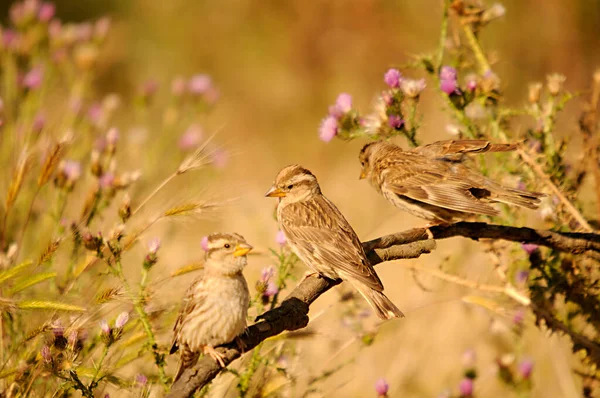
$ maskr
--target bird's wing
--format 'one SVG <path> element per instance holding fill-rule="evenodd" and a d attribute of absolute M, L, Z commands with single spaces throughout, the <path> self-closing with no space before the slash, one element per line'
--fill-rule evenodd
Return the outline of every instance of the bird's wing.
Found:
<path fill-rule="evenodd" d="M 403 196 L 435 206 L 462 212 L 494 215 L 498 214 L 496 209 L 477 199 L 473 192 L 478 193 L 485 188 L 470 179 L 467 173 L 459 173 L 464 167 L 456 168 L 453 164 L 437 159 L 429 159 L 414 153 L 404 153 L 387 160 L 388 166 L 382 169 L 382 189 Z"/>
<path fill-rule="evenodd" d="M 496 144 L 486 140 L 446 140 L 444 141 L 439 141 L 412 149 L 410 152 L 416 153 L 429 158 L 439 158 L 452 161 L 458 161 L 462 160 L 463 155 L 475 154 L 489 152 L 505 152 L 515 150 L 518 146 L 515 144 Z"/>
<path fill-rule="evenodd" d="M 302 254 L 304 258 L 312 260 L 314 268 L 320 264 L 333 269 L 338 275 L 353 279 L 378 291 L 383 291 L 382 283 L 367 259 L 359 238 L 348 222 L 335 206 L 325 196 L 319 195 L 314 198 L 306 201 L 288 204 L 282 208 L 280 220 L 282 228 L 288 239 Z"/>
<path fill-rule="evenodd" d="M 180 333 L 188 315 L 195 310 L 196 307 L 203 301 L 203 297 L 193 294 L 196 292 L 198 285 L 204 281 L 203 274 L 201 274 L 187 289 L 183 299 L 182 305 L 173 329 L 173 340 L 170 354 L 174 353 L 179 349 L 178 342 Z"/>

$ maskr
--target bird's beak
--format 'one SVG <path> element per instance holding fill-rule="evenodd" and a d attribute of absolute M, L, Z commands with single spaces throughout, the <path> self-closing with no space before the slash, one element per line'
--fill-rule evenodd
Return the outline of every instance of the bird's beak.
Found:
<path fill-rule="evenodd" d="M 366 172 L 363 168 L 363 171 L 362 169 L 359 177 L 359 180 L 365 179 L 366 177 Z"/>
<path fill-rule="evenodd" d="M 268 197 L 284 197 L 286 196 L 286 192 L 282 191 L 281 189 L 274 186 L 273 186 L 266 192 L 265 196 Z"/>
<path fill-rule="evenodd" d="M 241 243 L 237 245 L 233 254 L 234 257 L 240 257 L 245 255 L 249 253 L 253 248 L 252 246 L 246 243 Z"/>

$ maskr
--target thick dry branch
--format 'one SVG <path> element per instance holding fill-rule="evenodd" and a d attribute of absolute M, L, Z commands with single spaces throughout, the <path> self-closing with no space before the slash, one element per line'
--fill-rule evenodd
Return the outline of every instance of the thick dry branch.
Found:
<path fill-rule="evenodd" d="M 483 223 L 460 222 L 454 224 L 440 225 L 429 228 L 435 239 L 443 239 L 460 236 L 475 239 L 496 239 L 535 244 L 552 248 L 559 251 L 576 254 L 585 254 L 600 260 L 600 235 L 592 233 L 567 233 L 487 224 Z M 241 338 L 249 351 L 268 338 L 286 331 L 291 331 L 307 327 L 309 306 L 322 294 L 341 282 L 315 276 L 311 276 L 303 280 L 278 307 L 257 318 L 258 323 L 248 327 Z M 426 228 L 417 228 L 386 236 L 362 243 L 373 266 L 385 261 L 418 257 L 435 249 L 436 245 L 434 240 L 428 239 Z M 202 357 L 194 367 L 187 369 L 172 387 L 168 397 L 190 397 L 217 376 L 221 370 L 218 364 L 209 357 Z M 228 365 L 242 354 L 234 342 L 220 347 L 216 349 L 225 355 L 224 361 Z"/>

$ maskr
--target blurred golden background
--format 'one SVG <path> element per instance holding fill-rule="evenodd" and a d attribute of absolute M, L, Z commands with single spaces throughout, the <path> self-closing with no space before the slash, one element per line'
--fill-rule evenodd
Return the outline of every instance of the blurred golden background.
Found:
<path fill-rule="evenodd" d="M 164 304 L 177 306 L 192 275 L 171 280 L 166 277 L 177 268 L 201 258 L 200 237 L 214 231 L 235 231 L 245 236 L 262 255 L 252 256 L 245 274 L 252 288 L 262 268 L 271 264 L 267 248 L 275 245 L 274 201 L 263 197 L 280 167 L 296 162 L 316 173 L 325 194 L 340 208 L 363 241 L 420 225 L 424 222 L 396 210 L 359 178 L 357 154 L 364 141 L 321 143 L 316 130 L 340 91 L 353 95 L 355 106 L 366 111 L 384 86 L 383 75 L 389 67 L 406 65 L 415 54 L 434 51 L 438 42 L 442 7 L 440 0 L 404 1 L 347 0 L 277 1 L 226 0 L 216 1 L 172 0 L 89 1 L 57 0 L 57 16 L 69 22 L 109 15 L 114 25 L 94 87 L 100 92 L 132 96 L 145 80 L 156 80 L 160 91 L 168 92 L 173 77 L 209 73 L 221 93 L 215 110 L 200 120 L 206 138 L 216 131 L 215 141 L 226 149 L 229 163 L 206 180 L 204 172 L 184 176 L 154 200 L 156 204 L 201 195 L 233 200 L 205 220 L 158 226 L 149 233 L 163 238 L 159 264 L 153 271 L 154 278 L 161 281 L 154 292 Z M 311 308 L 310 337 L 298 340 L 298 360 L 292 364 L 299 379 L 288 396 L 300 396 L 311 379 L 344 364 L 342 369 L 316 385 L 319 390 L 306 396 L 375 396 L 373 384 L 382 376 L 390 383 L 389 397 L 432 397 L 447 389 L 455 389 L 462 376 L 461 355 L 469 347 L 476 350 L 479 375 L 475 386 L 478 397 L 517 396 L 497 381 L 495 358 L 511 345 L 510 317 L 501 317 L 460 300 L 472 291 L 423 276 L 415 277 L 401 265 L 409 262 L 432 267 L 440 266 L 479 283 L 494 280 L 494 267 L 483 245 L 456 237 L 439 243 L 436 251 L 419 259 L 380 264 L 377 269 L 389 297 L 408 317 L 376 326 L 379 332 L 372 346 L 365 346 L 340 315 L 345 304 L 338 300 L 347 287 L 340 286 L 319 299 Z M 548 73 L 559 72 L 567 76 L 566 88 L 572 91 L 585 90 L 600 59 L 600 2 L 592 0 L 506 0 L 506 16 L 485 30 L 481 41 L 494 60 L 493 69 L 501 79 L 508 103 L 524 104 L 529 81 L 544 81 Z M 529 327 L 520 350 L 535 360 L 532 397 L 577 397 L 581 389 L 570 365 L 575 364 L 568 341 Z M 135 117 L 123 117 L 122 138 L 131 146 L 118 154 L 122 165 L 145 163 L 137 190 L 146 191 L 169 174 L 181 158 L 176 142 L 183 131 L 162 134 L 157 127 L 141 138 L 133 133 Z M 419 109 L 424 116 L 418 138 L 424 143 L 452 138 L 445 126 L 452 121 L 437 94 L 428 87 L 423 94 Z M 576 99 L 558 121 L 560 135 L 569 136 L 577 127 Z M 137 153 L 134 144 L 141 140 L 159 140 L 148 153 Z M 544 226 L 541 217 L 533 211 L 528 216 L 531 227 Z M 160 343 L 168 344 L 170 328 L 166 326 Z M 6 17 L 11 2 L 4 2 L 0 7 Z M 232 375 L 223 375 L 220 382 L 231 380 Z M 425 77 L 409 71 L 411 77 Z M 173 372 L 176 361 L 170 358 Z"/>

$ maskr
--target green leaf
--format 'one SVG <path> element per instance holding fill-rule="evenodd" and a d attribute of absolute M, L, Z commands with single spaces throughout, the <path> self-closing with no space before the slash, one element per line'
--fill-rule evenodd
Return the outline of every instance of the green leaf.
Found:
<path fill-rule="evenodd" d="M 30 277 L 22 279 L 15 284 L 10 291 L 11 294 L 14 294 L 46 280 L 56 277 L 57 273 L 55 272 L 48 272 L 46 273 L 42 273 L 36 274 Z"/>
<path fill-rule="evenodd" d="M 17 303 L 18 308 L 27 310 L 30 309 L 43 309 L 63 311 L 77 312 L 81 312 L 85 311 L 85 308 L 79 306 L 58 302 L 49 301 L 33 300 L 20 301 L 22 302 Z"/>
<path fill-rule="evenodd" d="M 11 268 L 4 271 L 0 272 L 0 284 L 16 276 L 27 269 L 27 268 L 33 264 L 33 262 L 29 260 L 24 262 L 23 262 Z"/>

